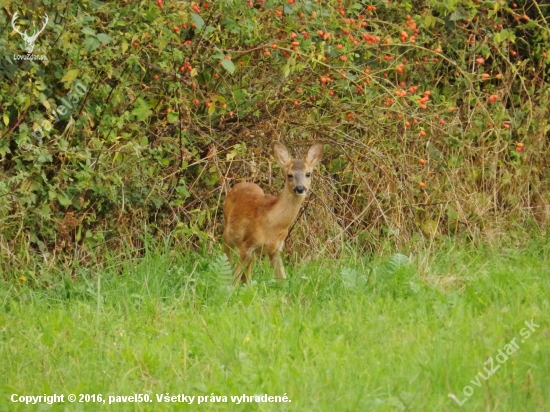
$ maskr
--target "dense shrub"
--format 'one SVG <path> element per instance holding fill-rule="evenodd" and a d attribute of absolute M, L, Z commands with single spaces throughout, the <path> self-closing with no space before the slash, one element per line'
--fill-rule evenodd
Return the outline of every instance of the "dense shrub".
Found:
<path fill-rule="evenodd" d="M 125 243 L 139 247 L 144 233 L 160 236 L 170 233 L 181 249 L 219 241 L 223 195 L 234 182 L 248 178 L 275 192 L 282 186 L 269 158 L 273 140 L 280 140 L 299 153 L 315 139 L 326 142 L 326 153 L 311 195 L 287 245 L 290 250 L 340 252 L 343 240 L 354 241 L 368 250 L 383 244 L 402 245 L 418 237 L 459 236 L 490 241 L 505 235 L 520 239 L 534 226 L 545 228 L 550 210 L 548 77 L 550 58 L 549 6 L 532 1 L 383 1 L 366 2 L 293 0 L 189 2 L 161 1 L 70 1 L 39 6 L 8 4 L 0 20 L 2 122 L 0 128 L 0 255 L 14 266 L 39 253 L 52 265 L 59 259 L 85 261 L 92 250 L 115 249 Z M 51 20 L 37 41 L 33 54 L 47 54 L 48 61 L 17 60 L 14 55 L 23 54 L 21 38 L 9 24 L 16 10 L 21 14 L 17 24 L 31 32 L 46 12 Z"/>

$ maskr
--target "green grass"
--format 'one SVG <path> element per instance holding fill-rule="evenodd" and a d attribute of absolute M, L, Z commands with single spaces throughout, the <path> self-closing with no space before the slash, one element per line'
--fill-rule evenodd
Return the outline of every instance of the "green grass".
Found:
<path fill-rule="evenodd" d="M 111 268 L 99 273 L 82 270 L 77 281 L 67 279 L 32 288 L 15 279 L 0 282 L 0 410 L 183 410 L 189 410 L 396 411 L 550 411 L 550 322 L 549 250 L 537 244 L 524 250 L 479 250 L 447 247 L 408 259 L 398 254 L 372 262 L 352 256 L 338 261 L 318 261 L 287 268 L 291 278 L 282 287 L 272 280 L 267 263 L 256 265 L 254 275 L 258 282 L 235 290 L 228 286 L 231 275 L 222 256 L 177 256 L 152 253 L 135 264 L 113 261 Z M 56 404 L 50 408 L 10 403 L 9 396 L 55 394 L 102 394 L 105 399 L 110 395 L 149 394 L 153 402 L 109 405 L 94 403 Z M 472 383 L 487 361 L 515 337 L 519 348 L 488 380 L 479 379 L 480 387 Z M 230 395 L 287 395 L 292 403 L 232 403 Z M 158 403 L 155 394 L 195 395 L 194 404 Z M 532 318 L 540 326 L 521 344 L 520 332 Z M 228 403 L 197 403 L 198 397 L 214 395 L 228 397 Z M 462 401 L 467 384 L 475 391 L 461 407 L 448 395 L 452 392 Z"/>

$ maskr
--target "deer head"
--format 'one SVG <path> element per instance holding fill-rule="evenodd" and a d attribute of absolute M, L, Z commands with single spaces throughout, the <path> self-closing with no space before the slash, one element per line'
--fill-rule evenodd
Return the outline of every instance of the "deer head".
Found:
<path fill-rule="evenodd" d="M 19 16 L 17 11 L 13 16 L 11 23 L 13 28 L 18 33 L 23 37 L 25 51 L 30 54 L 32 53 L 35 45 L 35 42 L 38 36 L 45 28 L 48 22 L 48 15 L 46 14 L 44 15 L 45 21 L 41 29 L 35 32 L 31 36 L 27 35 L 27 31 L 23 32 L 17 29 L 15 22 Z"/>
<path fill-rule="evenodd" d="M 281 167 L 284 174 L 287 178 L 285 188 L 292 193 L 301 197 L 305 196 L 311 184 L 311 177 L 313 169 L 317 166 L 321 159 L 324 146 L 320 143 L 315 143 L 309 150 L 305 159 L 293 159 L 286 148 L 280 142 L 275 142 L 274 147 L 274 156 L 276 160 Z"/>

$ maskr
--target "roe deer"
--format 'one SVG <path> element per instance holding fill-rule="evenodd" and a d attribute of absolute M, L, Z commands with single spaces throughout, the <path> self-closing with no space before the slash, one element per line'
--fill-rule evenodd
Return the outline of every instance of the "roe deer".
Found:
<path fill-rule="evenodd" d="M 283 174 L 286 178 L 285 186 L 279 196 L 266 195 L 260 187 L 254 183 L 242 182 L 237 184 L 229 191 L 224 204 L 225 229 L 223 234 L 224 242 L 224 251 L 231 263 L 231 250 L 237 251 L 240 256 L 235 269 L 233 284 L 238 285 L 240 280 L 246 283 L 251 277 L 251 270 L 254 254 L 267 254 L 274 269 L 275 277 L 279 279 L 286 279 L 284 267 L 280 254 L 290 226 L 295 219 L 304 200 L 311 183 L 311 173 L 321 160 L 323 149 L 322 143 L 317 142 L 311 146 L 305 159 L 293 159 L 286 148 L 280 143 L 276 142 L 273 147 L 275 159 L 282 169 Z"/>

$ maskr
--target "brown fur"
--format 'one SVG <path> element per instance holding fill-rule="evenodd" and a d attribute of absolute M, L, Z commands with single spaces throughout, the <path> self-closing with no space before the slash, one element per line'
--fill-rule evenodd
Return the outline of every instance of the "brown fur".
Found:
<path fill-rule="evenodd" d="M 278 197 L 264 194 L 263 190 L 256 184 L 245 182 L 239 183 L 230 190 L 226 198 L 224 206 L 225 227 L 224 232 L 224 250 L 231 262 L 231 250 L 237 250 L 240 256 L 235 270 L 234 285 L 238 284 L 240 279 L 244 282 L 250 279 L 252 263 L 255 254 L 265 254 L 269 256 L 275 272 L 275 276 L 279 279 L 285 279 L 286 275 L 280 255 L 290 226 L 295 219 L 304 200 L 311 182 L 311 178 L 306 176 L 320 161 L 322 154 L 322 143 L 316 143 L 310 149 L 306 158 L 302 160 L 293 160 L 284 146 L 279 143 L 274 144 L 274 154 L 283 171 L 286 182 L 285 187 Z M 300 195 L 295 191 L 305 189 L 304 194 Z M 286 175 L 292 174 L 291 178 Z"/>

